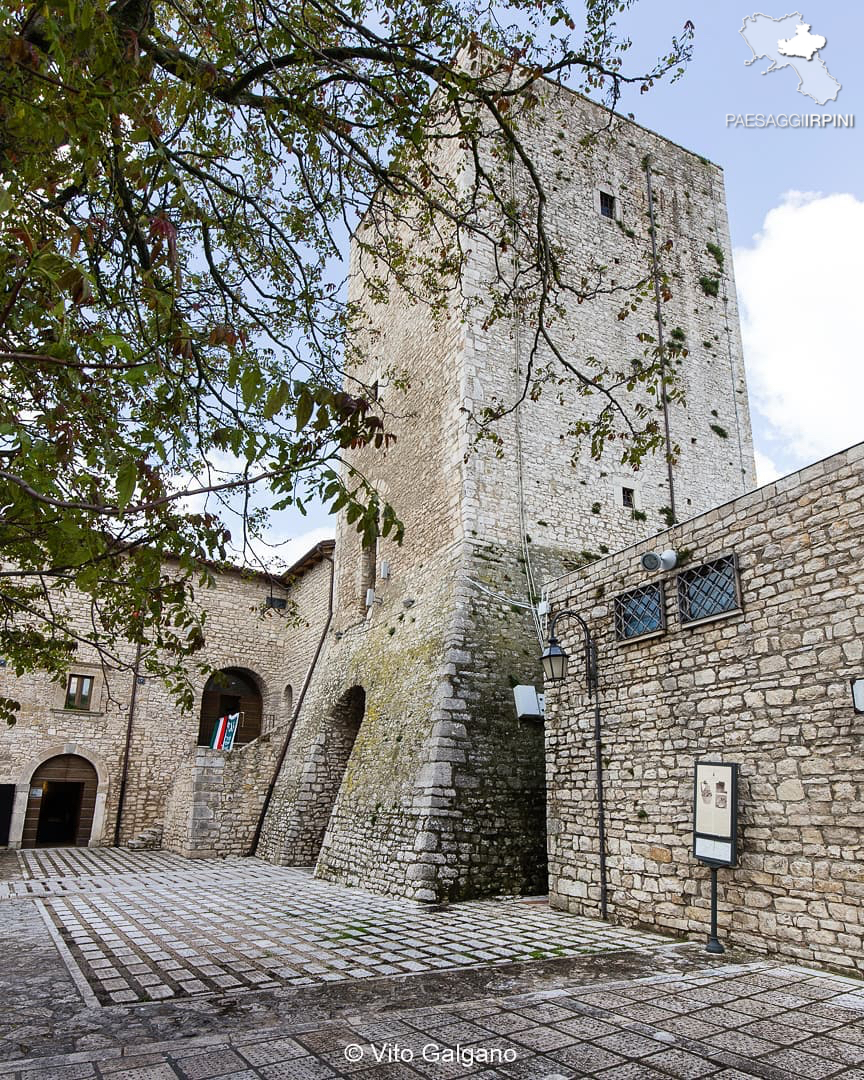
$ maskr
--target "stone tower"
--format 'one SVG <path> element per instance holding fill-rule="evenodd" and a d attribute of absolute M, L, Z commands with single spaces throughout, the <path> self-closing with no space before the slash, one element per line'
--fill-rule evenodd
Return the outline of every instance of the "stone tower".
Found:
<path fill-rule="evenodd" d="M 609 292 L 568 309 L 555 328 L 560 347 L 580 360 L 585 356 L 633 357 L 637 332 L 658 333 L 652 296 L 628 320 L 619 318 L 623 300 L 617 288 L 642 278 L 652 259 L 651 210 L 671 294 L 662 304 L 663 330 L 690 350 L 678 371 L 687 399 L 667 410 L 671 444 L 681 448 L 671 468 L 663 452 L 646 459 L 637 473 L 622 465 L 613 445 L 596 461 L 585 447 L 575 459 L 567 428 L 597 405 L 572 391 L 527 401 L 498 424 L 502 446 L 473 448 L 468 414 L 495 400 L 515 400 L 524 377 L 527 325 L 501 319 L 485 330 L 483 305 L 439 320 L 394 290 L 386 304 L 367 296 L 357 248 L 352 255 L 353 298 L 363 304 L 374 330 L 359 377 L 371 384 L 392 366 L 407 372 L 411 387 L 404 396 L 379 383 L 383 403 L 406 419 L 391 421 L 400 437 L 385 453 L 363 451 L 355 462 L 395 506 L 407 529 L 401 547 L 382 540 L 374 556 L 364 552 L 351 526 L 338 526 L 331 630 L 301 708 L 263 830 L 258 854 L 281 863 L 316 866 L 318 875 L 428 902 L 489 894 L 546 892 L 545 772 L 542 722 L 517 720 L 511 688 L 516 684 L 540 684 L 540 642 L 526 599 L 543 581 L 665 528 L 673 509 L 681 521 L 753 487 L 754 465 L 721 169 L 631 122 L 616 119 L 579 95 L 552 86 L 522 139 L 547 185 L 551 225 L 572 269 L 603 263 Z M 480 245 L 469 259 L 458 291 L 482 297 L 491 268 Z"/>

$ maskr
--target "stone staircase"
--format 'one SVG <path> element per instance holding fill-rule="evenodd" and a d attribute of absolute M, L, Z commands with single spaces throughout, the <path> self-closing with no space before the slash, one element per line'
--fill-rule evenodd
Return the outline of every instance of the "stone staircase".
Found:
<path fill-rule="evenodd" d="M 161 847 L 162 835 L 162 827 L 158 826 L 143 830 L 137 837 L 127 842 L 126 847 L 131 850 L 156 850 Z"/>

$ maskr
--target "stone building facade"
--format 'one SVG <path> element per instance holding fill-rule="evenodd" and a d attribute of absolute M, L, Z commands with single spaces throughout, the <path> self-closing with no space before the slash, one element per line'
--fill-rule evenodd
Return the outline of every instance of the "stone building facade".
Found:
<path fill-rule="evenodd" d="M 478 240 L 451 291 L 448 310 L 437 314 L 389 284 L 389 297 L 381 302 L 381 268 L 359 242 L 352 246 L 350 296 L 366 319 L 356 330 L 350 379 L 373 385 L 397 442 L 383 450 L 354 450 L 348 460 L 394 505 L 406 528 L 402 546 L 381 538 L 374 552 L 364 551 L 353 528 L 340 521 L 332 565 L 323 556 L 291 586 L 308 621 L 307 638 L 271 620 L 237 616 L 238 596 L 251 612 L 261 585 L 228 576 L 203 603 L 213 606 L 207 656 L 260 693 L 272 730 L 228 755 L 197 746 L 198 717 L 177 718 L 157 685 L 140 686 L 120 840 L 161 828 L 164 846 L 189 855 L 239 853 L 259 835 L 258 854 L 275 862 L 314 866 L 322 876 L 428 902 L 499 893 L 547 891 L 546 778 L 543 726 L 514 717 L 512 686 L 540 681 L 541 634 L 535 615 L 540 583 L 653 533 L 671 517 L 703 512 L 753 487 L 754 465 L 721 169 L 564 89 L 551 86 L 519 133 L 547 192 L 547 224 L 566 278 L 577 282 L 590 266 L 601 286 L 590 301 L 566 304 L 548 332 L 562 356 L 581 368 L 597 357 L 612 370 L 627 369 L 662 332 L 688 352 L 675 369 L 686 400 L 668 405 L 669 451 L 645 459 L 638 473 L 622 466 L 614 441 L 596 461 L 567 436 L 574 422 L 597 416 L 598 398 L 583 394 L 575 377 L 513 409 L 497 426 L 501 445 L 475 444 L 471 415 L 518 398 L 530 363 L 541 366 L 553 359 L 547 343 L 531 355 L 532 322 L 527 316 L 487 322 L 496 255 Z M 98 773 L 90 842 L 110 842 L 116 820 L 130 687 L 118 684 L 117 700 L 73 720 L 37 679 L 16 695 L 29 701 L 18 730 L 0 737 L 0 767 L 18 790 L 13 835 L 20 843 L 30 782 L 42 760 L 83 756 Z M 526 177 L 515 162 L 510 173 L 514 205 L 530 212 Z M 455 140 L 440 167 L 457 177 L 467 161 Z M 636 397 L 659 418 L 664 411 L 656 390 Z M 650 293 L 654 280 L 663 292 L 659 322 Z M 303 689 L 288 708 L 282 688 Z M 635 302 L 622 319 L 622 296 Z"/>
<path fill-rule="evenodd" d="M 586 619 L 597 643 L 609 915 L 614 921 L 688 935 L 706 931 L 709 914 L 708 870 L 693 858 L 694 763 L 698 758 L 739 764 L 739 864 L 719 871 L 721 936 L 733 944 L 864 974 L 864 715 L 854 709 L 850 681 L 864 676 L 864 568 L 860 556 L 864 513 L 864 443 L 552 582 L 548 594 L 553 612 L 573 609 Z M 594 703 L 586 694 L 579 624 L 562 617 L 557 635 L 573 660 L 565 683 L 547 686 L 546 715 L 551 903 L 559 908 L 590 916 L 599 914 L 600 888 L 596 776 L 593 745 Z M 672 572 L 650 575 L 639 564 L 642 553 L 676 549 L 679 564 Z M 644 595 L 660 588 L 664 627 Z M 622 638 L 622 614 L 633 613 L 632 637 Z M 729 590 L 730 558 L 737 594 Z"/>
<path fill-rule="evenodd" d="M 322 876 L 430 902 L 500 892 L 546 892 L 546 856 L 543 727 L 515 720 L 512 685 L 538 682 L 540 644 L 528 605 L 539 597 L 539 582 L 657 530 L 670 514 L 673 494 L 665 454 L 647 459 L 638 474 L 623 468 L 613 446 L 596 462 L 585 450 L 574 460 L 567 427 L 598 407 L 574 387 L 526 401 L 498 426 L 502 447 L 475 446 L 468 415 L 497 400 L 515 401 L 525 377 L 531 326 L 501 320 L 488 327 L 482 297 L 490 290 L 493 256 L 478 243 L 453 291 L 450 311 L 441 318 L 394 289 L 383 304 L 364 284 L 384 270 L 354 244 L 350 293 L 368 319 L 354 377 L 376 387 L 398 441 L 384 453 L 358 452 L 351 460 L 395 506 L 407 528 L 401 548 L 383 539 L 372 556 L 344 522 L 337 531 L 335 612 L 325 654 L 313 678 L 264 827 L 259 853 L 277 862 L 315 866 Z M 655 219 L 672 293 L 663 306 L 664 329 L 687 343 L 690 353 L 680 369 L 688 404 L 670 406 L 671 442 L 681 448 L 671 472 L 678 513 L 694 514 L 744 492 L 755 478 L 721 169 L 635 124 L 617 119 L 570 91 L 549 87 L 547 98 L 520 135 L 548 190 L 550 224 L 571 277 L 599 261 L 611 268 L 613 292 L 571 307 L 554 328 L 560 350 L 578 363 L 591 354 L 625 365 L 641 351 L 637 335 L 658 331 L 651 303 L 623 321 L 617 284 L 639 279 L 652 261 L 646 166 L 652 171 Z M 408 376 L 404 394 L 387 383 L 392 367 Z M 465 163 L 455 143 L 447 166 L 454 176 Z M 717 281 L 716 296 L 700 282 L 711 274 Z M 466 311 L 459 303 L 465 294 L 478 301 Z M 516 170 L 514 193 L 525 183 Z"/>
<path fill-rule="evenodd" d="M 17 724 L 0 731 L 0 795 L 2 799 L 2 841 L 13 847 L 48 843 L 125 844 L 145 834 L 149 841 L 188 855 L 240 853 L 249 849 L 266 788 L 327 619 L 333 544 L 328 541 L 314 549 L 280 581 L 265 579 L 263 575 L 229 570 L 216 572 L 214 588 L 198 590 L 198 601 L 206 611 L 206 647 L 199 656 L 203 662 L 243 680 L 253 697 L 244 704 L 243 719 L 260 723 L 260 736 L 226 754 L 197 744 L 210 738 L 201 724 L 200 708 L 183 714 L 159 679 L 138 676 L 133 709 L 132 674 L 104 668 L 81 647 L 69 676 L 91 680 L 78 707 L 67 708 L 70 683 L 57 683 L 39 672 L 16 678 L 7 667 L 0 668 L 0 692 L 22 703 Z M 295 601 L 301 614 L 299 622 L 276 605 Z M 196 684 L 196 700 L 201 706 L 208 692 L 202 676 Z M 132 666 L 136 651 L 130 646 L 125 661 Z M 71 785 L 82 784 L 81 800 Z"/>

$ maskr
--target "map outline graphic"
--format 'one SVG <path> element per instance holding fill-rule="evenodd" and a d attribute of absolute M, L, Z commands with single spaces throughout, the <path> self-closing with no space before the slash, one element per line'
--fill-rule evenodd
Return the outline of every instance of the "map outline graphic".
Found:
<path fill-rule="evenodd" d="M 806 22 L 801 11 L 794 11 L 786 15 L 775 17 L 758 12 L 744 18 L 742 26 L 739 32 L 753 55 L 751 59 L 744 62 L 748 67 L 760 60 L 767 59 L 771 61 L 769 65 L 761 74 L 765 75 L 789 67 L 794 71 L 798 78 L 797 92 L 809 97 L 821 106 L 835 100 L 843 86 L 829 71 L 825 62 L 818 54 L 827 44 L 827 39 L 821 35 L 810 33 L 813 24 Z M 812 57 L 808 60 L 804 55 L 782 52 L 780 46 L 799 45 L 808 38 Z M 770 37 L 770 29 L 776 29 L 776 36 Z"/>

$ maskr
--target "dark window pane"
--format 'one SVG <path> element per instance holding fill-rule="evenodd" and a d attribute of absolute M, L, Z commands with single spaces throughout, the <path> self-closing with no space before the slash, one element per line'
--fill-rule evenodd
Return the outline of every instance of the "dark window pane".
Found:
<path fill-rule="evenodd" d="M 70 675 L 68 681 L 65 707 L 70 708 L 76 707 L 76 702 L 78 691 L 78 677 L 74 675 Z"/>
<path fill-rule="evenodd" d="M 622 503 L 625 508 L 635 508 L 635 490 L 627 487 L 622 487 Z"/>
<path fill-rule="evenodd" d="M 602 216 L 612 219 L 615 217 L 615 198 L 611 194 L 601 191 L 600 196 L 600 207 Z"/>
<path fill-rule="evenodd" d="M 621 595 L 615 598 L 615 615 L 616 635 L 620 641 L 642 636 L 665 628 L 665 616 L 662 585 L 654 584 Z"/>
<path fill-rule="evenodd" d="M 65 708 L 72 709 L 88 710 L 90 707 L 94 677 L 71 674 L 68 678 L 65 704 Z"/>
<path fill-rule="evenodd" d="M 728 556 L 681 573 L 678 578 L 679 611 L 682 623 L 690 622 L 737 609 L 739 605 L 735 561 L 733 556 Z"/>

